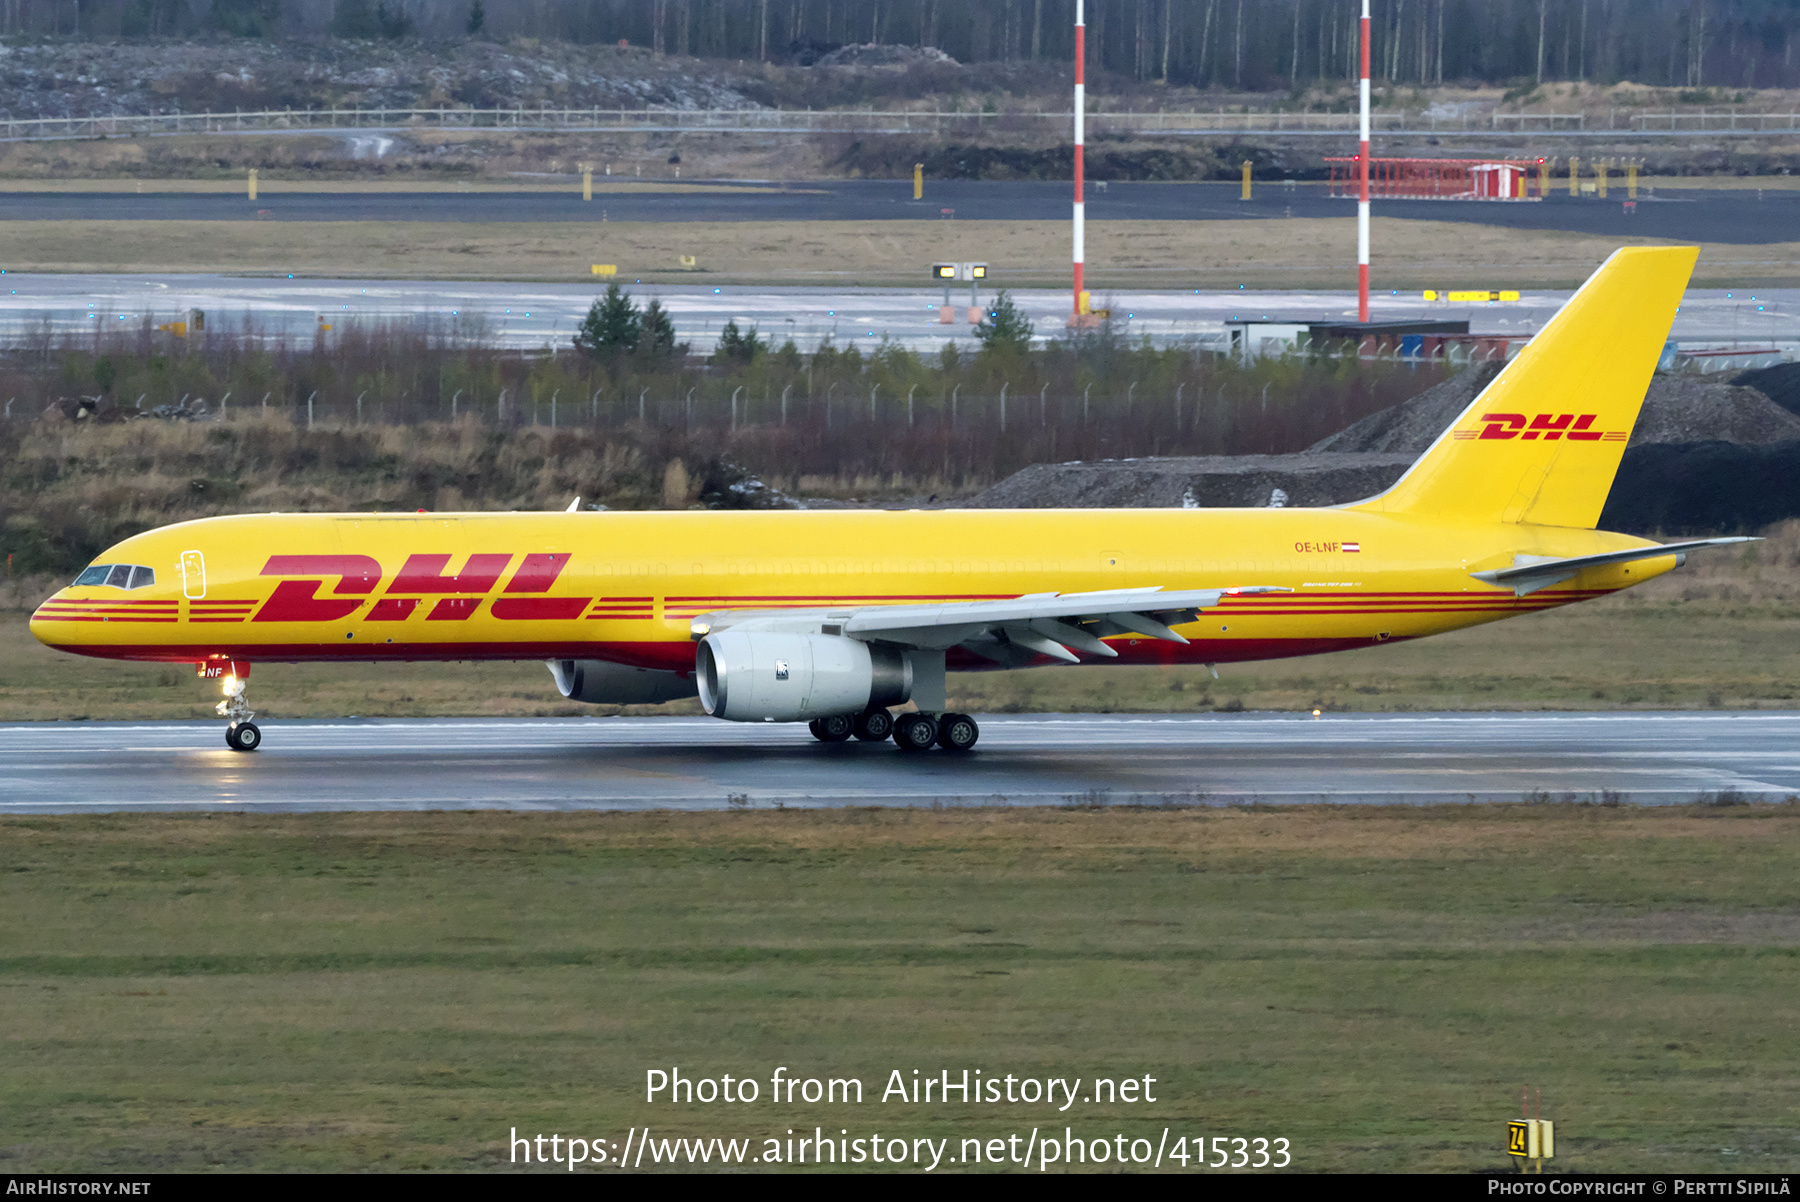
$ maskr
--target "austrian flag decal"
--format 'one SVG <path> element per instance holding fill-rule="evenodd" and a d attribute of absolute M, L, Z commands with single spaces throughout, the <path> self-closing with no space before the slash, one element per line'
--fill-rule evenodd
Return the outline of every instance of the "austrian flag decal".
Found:
<path fill-rule="evenodd" d="M 1360 542 L 1345 542 L 1341 544 L 1341 551 L 1347 553 L 1356 553 L 1360 552 Z"/>

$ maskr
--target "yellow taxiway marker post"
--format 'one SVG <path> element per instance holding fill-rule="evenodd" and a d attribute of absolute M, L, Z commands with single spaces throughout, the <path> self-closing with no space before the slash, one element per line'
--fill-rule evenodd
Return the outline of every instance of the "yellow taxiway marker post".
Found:
<path fill-rule="evenodd" d="M 1538 195 L 1540 199 L 1548 196 L 1550 186 L 1549 181 L 1551 169 L 1551 162 L 1549 158 L 1539 159 L 1538 168 Z"/>
<path fill-rule="evenodd" d="M 583 169 L 583 201 L 591 201 L 593 197 L 593 173 L 591 167 L 587 167 Z"/>
<path fill-rule="evenodd" d="M 1607 198 L 1608 186 L 1608 168 L 1611 162 L 1606 159 L 1600 159 L 1595 161 L 1596 192 L 1597 198 L 1603 200 Z"/>
<path fill-rule="evenodd" d="M 1580 160 L 1578 156 L 1571 156 L 1569 162 L 1569 172 L 1568 179 L 1569 195 L 1574 198 L 1579 196 L 1579 166 Z"/>
<path fill-rule="evenodd" d="M 923 185 L 923 163 L 915 163 L 913 177 L 913 199 L 918 200 L 922 199 Z"/>
<path fill-rule="evenodd" d="M 1507 1153 L 1519 1158 L 1522 1173 L 1528 1163 L 1535 1163 L 1535 1172 L 1542 1174 L 1544 1160 L 1553 1159 L 1555 1154 L 1553 1121 L 1531 1116 L 1525 1091 L 1522 1089 L 1521 1105 L 1522 1119 L 1508 1121 L 1507 1129 Z M 1536 1109 L 1541 1117 L 1541 1089 L 1537 1092 Z"/>
<path fill-rule="evenodd" d="M 1628 197 L 1633 200 L 1637 199 L 1638 179 L 1638 163 L 1635 159 L 1627 162 L 1627 183 Z"/>
<path fill-rule="evenodd" d="M 1242 162 L 1242 187 L 1241 200 L 1247 201 L 1252 199 L 1252 161 L 1247 159 Z"/>
<path fill-rule="evenodd" d="M 253 168 L 248 170 L 247 189 L 247 198 L 252 201 L 256 200 L 258 195 L 258 174 L 257 169 Z"/>

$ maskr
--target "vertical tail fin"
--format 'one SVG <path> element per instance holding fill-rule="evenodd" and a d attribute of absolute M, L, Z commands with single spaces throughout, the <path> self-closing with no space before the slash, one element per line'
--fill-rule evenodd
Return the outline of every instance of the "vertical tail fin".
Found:
<path fill-rule="evenodd" d="M 1620 248 L 1593 274 L 1557 314 L 1389 490 L 1353 508 L 1363 511 L 1485 522 L 1514 522 L 1578 528 L 1595 527 L 1699 251 L 1694 247 Z"/>

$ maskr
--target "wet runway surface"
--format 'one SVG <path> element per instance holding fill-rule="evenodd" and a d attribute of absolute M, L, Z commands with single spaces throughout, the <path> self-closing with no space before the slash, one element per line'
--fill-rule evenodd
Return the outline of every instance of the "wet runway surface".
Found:
<path fill-rule="evenodd" d="M 0 275 L 0 336 L 26 336 L 47 328 L 56 333 L 184 319 L 190 307 L 205 310 L 211 330 L 308 340 L 322 320 L 403 323 L 442 334 L 464 333 L 517 349 L 567 343 L 598 294 L 593 284 L 250 278 L 203 274 L 172 275 L 8 274 Z M 840 346 L 877 346 L 885 339 L 918 351 L 936 351 L 951 339 L 973 349 L 972 326 L 939 324 L 940 289 L 663 284 L 632 288 L 640 301 L 655 297 L 672 313 L 680 338 L 705 353 L 727 321 L 758 328 L 762 336 L 811 349 L 828 337 Z M 1354 318 L 1357 302 L 1353 292 L 1112 289 L 1099 294 L 1131 338 L 1146 336 L 1160 344 L 1198 338 L 1223 339 L 1226 322 L 1253 317 L 1304 320 Z M 1683 345 L 1761 347 L 1799 338 L 1800 289 L 1689 289 L 1670 334 Z M 1565 290 L 1523 291 L 1520 301 L 1489 305 L 1427 304 L 1416 291 L 1373 295 L 1372 314 L 1378 320 L 1467 319 L 1475 333 L 1523 339 L 1542 328 L 1571 294 Z M 1060 329 L 1070 301 L 1066 289 L 1013 289 L 1013 301 L 1046 335 Z M 967 297 L 966 284 L 953 297 Z"/>
<path fill-rule="evenodd" d="M 922 200 L 912 200 L 910 181 L 860 180 L 774 184 L 748 183 L 708 192 L 599 192 L 587 203 L 573 184 L 567 192 L 285 193 L 272 181 L 258 200 L 230 193 L 0 193 L 0 220 L 221 220 L 494 222 L 707 221 L 1064 220 L 1070 217 L 1071 185 L 1065 181 L 929 181 Z M 1376 216 L 1606 235 L 1629 235 L 1745 245 L 1800 241 L 1800 191 L 1741 189 L 1644 189 L 1629 207 L 1624 186 L 1614 186 L 1607 199 L 1570 197 L 1558 190 L 1542 201 L 1500 203 L 1438 200 L 1376 200 Z M 1085 199 L 1090 220 L 1220 220 L 1355 216 L 1351 200 L 1330 198 L 1322 187 L 1257 183 L 1252 201 L 1241 201 L 1237 182 L 1091 183 Z"/>
<path fill-rule="evenodd" d="M 821 745 L 800 726 L 741 725 L 696 718 L 303 721 L 266 723 L 262 751 L 245 755 L 225 749 L 220 723 L 43 723 L 0 726 L 0 813 L 222 810 L 300 811 L 474 809 L 615 810 L 847 805 L 1408 804 L 1620 799 L 1639 804 L 1685 803 L 1730 791 L 1776 801 L 1800 792 L 1800 713 L 1706 713 L 1645 714 L 1217 715 L 1028 715 L 983 717 L 981 742 L 970 755 L 900 753 L 891 743 Z"/>

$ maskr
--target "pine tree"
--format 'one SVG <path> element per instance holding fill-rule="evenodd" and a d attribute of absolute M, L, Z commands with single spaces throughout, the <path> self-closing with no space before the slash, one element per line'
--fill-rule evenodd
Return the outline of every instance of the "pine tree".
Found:
<path fill-rule="evenodd" d="M 741 331 L 734 320 L 727 322 L 722 331 L 715 352 L 710 361 L 718 366 L 747 365 L 768 348 L 768 342 L 758 339 L 756 326 L 752 326 L 747 333 Z"/>
<path fill-rule="evenodd" d="M 1007 351 L 1022 353 L 1028 351 L 1034 330 L 1032 323 L 1014 305 L 1007 290 L 1001 290 L 982 321 L 973 332 L 986 351 Z"/>
<path fill-rule="evenodd" d="M 609 284 L 603 298 L 594 302 L 573 340 L 577 349 L 595 359 L 615 359 L 636 349 L 642 333 L 642 317 L 636 305 L 617 283 Z"/>
<path fill-rule="evenodd" d="M 671 316 L 658 299 L 652 299 L 641 313 L 637 354 L 652 364 L 660 364 L 686 356 L 688 344 L 676 342 L 676 333 Z"/>
<path fill-rule="evenodd" d="M 473 0 L 466 22 L 466 28 L 469 35 L 473 36 L 481 33 L 485 24 L 485 10 L 481 0 Z"/>

